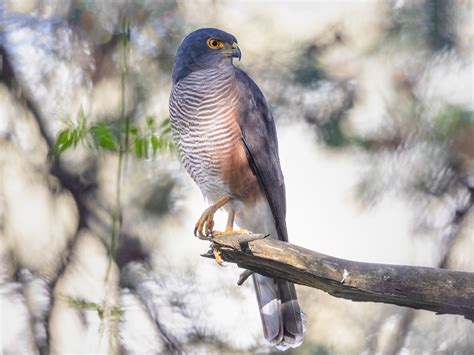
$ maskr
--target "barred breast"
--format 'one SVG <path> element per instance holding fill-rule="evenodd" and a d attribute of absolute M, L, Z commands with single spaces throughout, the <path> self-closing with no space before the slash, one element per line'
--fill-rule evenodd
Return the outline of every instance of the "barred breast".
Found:
<path fill-rule="evenodd" d="M 169 106 L 173 132 L 174 137 L 179 149 L 182 162 L 187 171 L 199 186 L 204 196 L 211 201 L 215 201 L 221 197 L 226 196 L 242 199 L 246 199 L 253 195 L 258 188 L 258 184 L 248 164 L 246 154 L 241 142 L 241 132 L 236 118 L 238 107 L 239 94 L 235 82 L 233 69 L 216 68 L 197 71 L 192 73 L 174 85 L 170 98 Z"/>

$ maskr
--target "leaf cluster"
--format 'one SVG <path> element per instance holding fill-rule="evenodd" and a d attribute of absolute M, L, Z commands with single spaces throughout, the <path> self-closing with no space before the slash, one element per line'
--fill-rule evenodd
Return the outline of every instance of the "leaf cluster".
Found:
<path fill-rule="evenodd" d="M 155 117 L 149 116 L 146 120 L 146 127 L 142 129 L 132 126 L 129 128 L 129 132 L 132 138 L 132 150 L 138 158 L 143 158 L 147 159 L 155 157 L 160 153 L 168 153 L 174 151 L 175 148 L 171 133 L 171 125 L 169 119 L 165 120 L 158 128 Z"/>
<path fill-rule="evenodd" d="M 116 130 L 113 124 L 101 122 L 92 124 L 89 124 L 82 108 L 81 107 L 75 123 L 70 120 L 66 122 L 66 127 L 58 133 L 57 137 L 49 153 L 49 158 L 58 158 L 62 153 L 71 148 L 75 148 L 80 144 L 89 149 L 112 152 L 133 152 L 139 158 L 143 158 L 148 159 L 157 157 L 160 154 L 173 152 L 175 148 L 171 133 L 171 126 L 168 118 L 158 127 L 154 116 L 147 117 L 145 127 L 140 127 L 132 125 L 126 128 Z M 122 139 L 123 136 L 127 136 L 127 139 Z"/>

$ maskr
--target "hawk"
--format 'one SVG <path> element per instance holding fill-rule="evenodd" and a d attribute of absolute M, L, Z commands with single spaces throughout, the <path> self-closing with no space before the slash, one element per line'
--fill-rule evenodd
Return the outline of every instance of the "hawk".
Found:
<path fill-rule="evenodd" d="M 287 242 L 285 185 L 279 159 L 277 136 L 273 116 L 264 96 L 258 86 L 244 71 L 233 65 L 233 58 L 242 58 L 235 36 L 218 29 L 204 28 L 195 31 L 186 36 L 177 50 L 174 62 L 172 76 L 173 83 L 169 104 L 173 135 L 178 147 L 183 165 L 211 205 L 204 212 L 196 224 L 195 235 L 203 239 L 213 235 L 213 216 L 218 209 L 223 208 L 228 214 L 227 226 L 224 233 L 233 233 L 234 220 L 241 227 L 256 233 L 268 234 L 272 237 Z M 294 285 L 286 281 L 255 274 L 253 277 L 265 338 L 279 349 L 299 346 L 303 340 L 303 318 Z"/>

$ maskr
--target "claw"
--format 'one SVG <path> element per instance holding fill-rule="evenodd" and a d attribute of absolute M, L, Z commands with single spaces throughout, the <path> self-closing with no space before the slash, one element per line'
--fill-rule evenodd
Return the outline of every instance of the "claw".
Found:
<path fill-rule="evenodd" d="M 214 227 L 213 214 L 209 214 L 205 222 L 205 229 L 207 232 L 207 236 L 212 236 L 213 228 Z"/>
<path fill-rule="evenodd" d="M 222 197 L 213 205 L 206 209 L 196 223 L 194 231 L 194 235 L 198 238 L 208 240 L 213 235 L 214 221 L 214 215 L 216 211 L 232 199 L 229 197 Z"/>
<path fill-rule="evenodd" d="M 194 235 L 199 238 L 202 239 L 206 237 L 206 235 L 203 230 L 206 230 L 206 226 L 207 220 L 209 217 L 209 215 L 213 216 L 213 212 L 211 208 L 207 208 L 196 223 L 194 231 Z"/>
<path fill-rule="evenodd" d="M 213 253 L 216 261 L 219 266 L 223 266 L 224 261 L 221 256 L 221 253 L 218 247 L 213 247 Z"/>

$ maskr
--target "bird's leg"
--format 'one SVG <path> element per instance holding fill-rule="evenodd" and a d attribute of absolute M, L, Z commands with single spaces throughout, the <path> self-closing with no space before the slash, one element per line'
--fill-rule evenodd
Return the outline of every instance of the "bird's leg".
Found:
<path fill-rule="evenodd" d="M 213 231 L 214 223 L 213 217 L 216 211 L 230 201 L 232 197 L 222 197 L 214 204 L 206 209 L 201 216 L 195 225 L 194 234 L 201 239 L 208 240 L 212 237 L 215 236 L 233 234 L 245 234 L 249 232 L 242 230 L 233 230 L 233 226 L 235 217 L 235 211 L 233 208 L 229 213 L 225 231 L 223 232 Z M 213 246 L 212 250 L 217 263 L 222 266 L 224 260 L 222 259 L 220 251 L 217 246 Z"/>
<path fill-rule="evenodd" d="M 211 206 L 206 209 L 201 216 L 197 222 L 195 226 L 194 233 L 195 236 L 201 239 L 208 239 L 213 235 L 214 219 L 214 215 L 216 211 L 230 201 L 231 197 L 227 196 L 221 198 L 215 203 Z"/>
<path fill-rule="evenodd" d="M 235 217 L 235 211 L 233 208 L 228 214 L 228 218 L 226 226 L 225 232 L 228 232 L 233 230 L 233 226 Z"/>
<path fill-rule="evenodd" d="M 214 231 L 212 232 L 212 236 L 216 236 L 230 234 L 235 234 L 246 233 L 246 231 L 242 230 L 235 231 L 234 232 L 233 227 L 235 216 L 235 210 L 233 209 L 232 208 L 228 214 L 228 218 L 225 231 L 224 232 Z M 218 247 L 214 245 L 212 248 L 213 253 L 216 261 L 220 266 L 223 266 L 224 259 L 223 261 L 221 254 L 219 247 Z"/>
<path fill-rule="evenodd" d="M 233 227 L 235 216 L 235 210 L 231 209 L 229 213 L 225 231 L 223 232 L 215 231 L 213 230 L 214 224 L 213 218 L 216 211 L 231 200 L 230 196 L 221 198 L 214 204 L 205 210 L 196 224 L 194 234 L 201 239 L 208 240 L 213 237 L 216 236 L 228 234 L 244 234 L 249 232 L 244 230 L 240 230 L 234 231 Z M 212 249 L 216 261 L 221 267 L 224 261 L 221 256 L 220 248 L 214 245 L 213 244 Z"/>
<path fill-rule="evenodd" d="M 228 218 L 225 231 L 223 232 L 215 231 L 213 232 L 213 236 L 225 235 L 234 234 L 246 234 L 249 232 L 248 231 L 240 229 L 241 230 L 234 230 L 233 228 L 235 216 L 235 211 L 233 208 L 228 214 Z"/>

